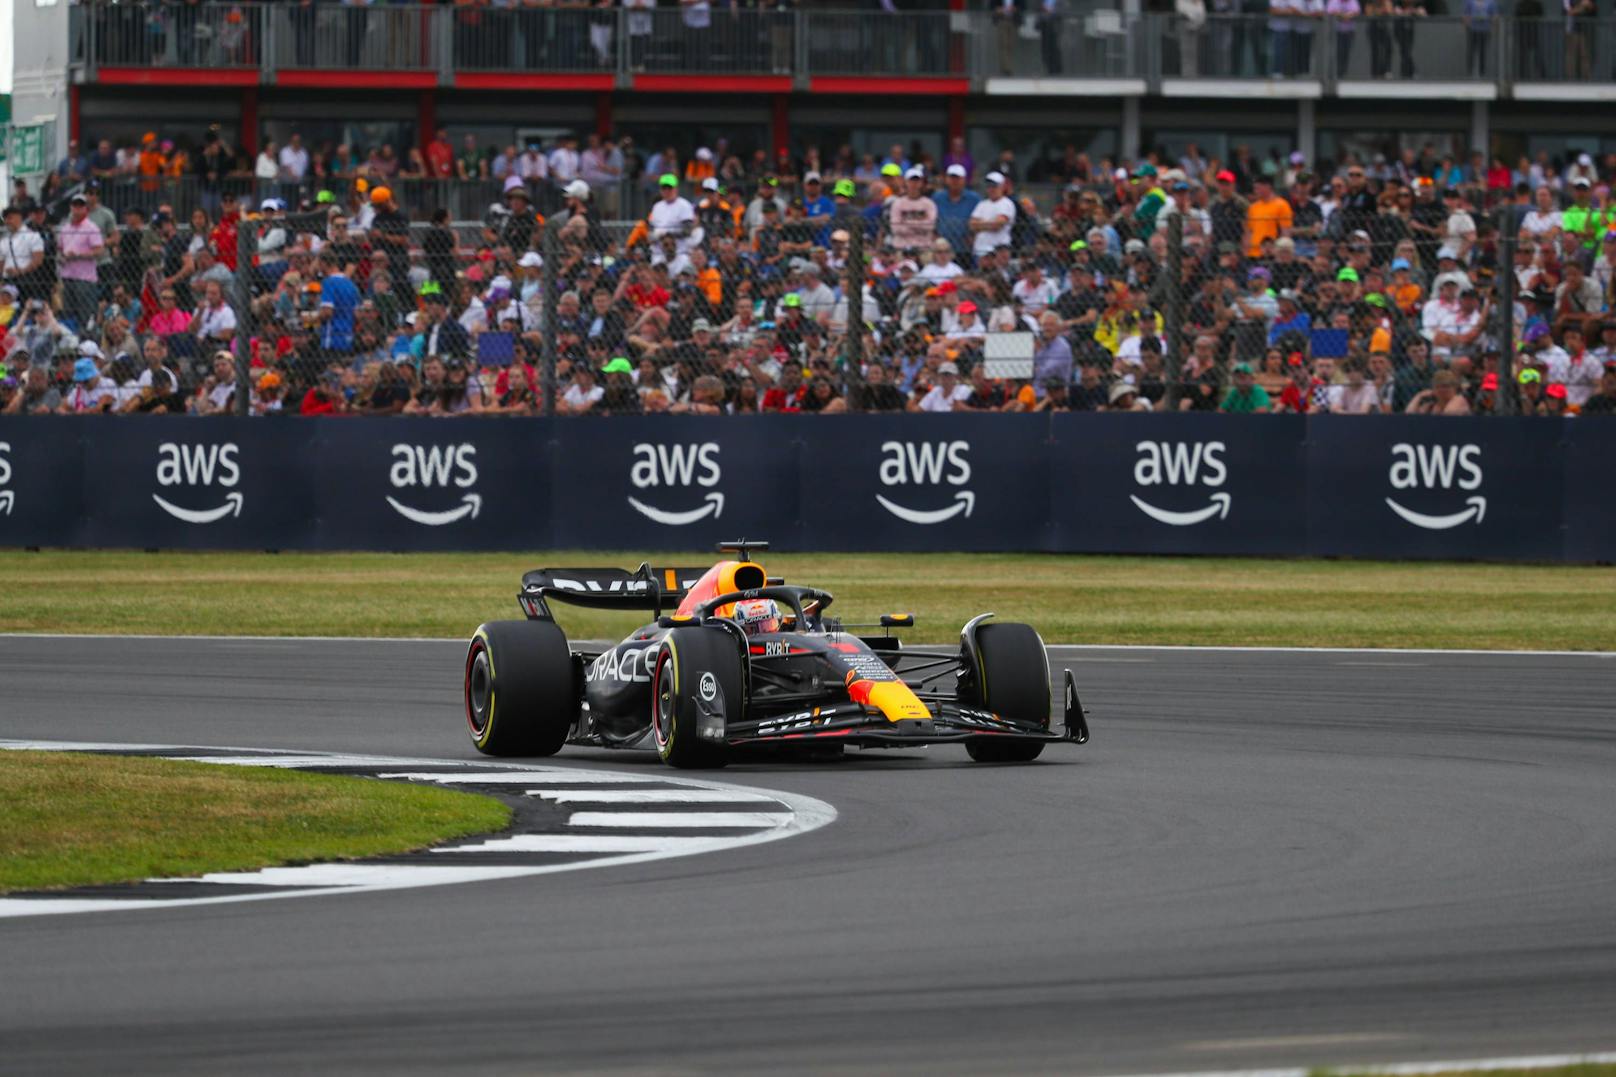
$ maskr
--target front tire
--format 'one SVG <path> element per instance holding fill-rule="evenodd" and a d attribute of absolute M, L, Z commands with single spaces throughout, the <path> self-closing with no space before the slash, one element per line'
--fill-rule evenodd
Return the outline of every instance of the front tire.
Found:
<path fill-rule="evenodd" d="M 727 747 L 722 740 L 703 739 L 699 734 L 702 716 L 720 714 L 726 722 L 741 715 L 744 707 L 741 660 L 734 641 L 724 629 L 696 628 L 676 631 L 664 638 L 656 656 L 652 681 L 651 718 L 652 734 L 661 760 L 674 767 L 684 769 L 712 769 L 727 765 Z"/>
<path fill-rule="evenodd" d="M 975 632 L 976 667 L 968 687 L 961 690 L 962 702 L 990 711 L 1015 724 L 1048 728 L 1051 703 L 1047 652 L 1037 632 L 1028 625 L 1016 623 L 994 623 L 981 625 Z M 966 743 L 968 755 L 977 762 L 1029 762 L 1039 757 L 1045 745 L 1042 741 L 1015 740 L 1007 736 L 986 736 Z"/>
<path fill-rule="evenodd" d="M 500 756 L 548 756 L 560 751 L 578 714 L 581 696 L 579 673 L 563 631 L 553 623 L 546 621 L 503 621 L 485 623 L 474 633 L 467 651 L 464 692 L 468 730 L 475 747 L 484 754 Z"/>

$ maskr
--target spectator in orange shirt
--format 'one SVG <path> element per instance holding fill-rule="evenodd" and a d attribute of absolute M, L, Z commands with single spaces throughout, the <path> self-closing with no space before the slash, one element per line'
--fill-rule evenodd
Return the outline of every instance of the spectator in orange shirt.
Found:
<path fill-rule="evenodd" d="M 693 158 L 687 163 L 685 171 L 685 179 L 690 183 L 699 187 L 704 180 L 716 177 L 716 170 L 713 151 L 706 147 L 702 147 L 697 149 Z"/>
<path fill-rule="evenodd" d="M 1399 257 L 1393 259 L 1390 265 L 1393 280 L 1387 291 L 1397 308 L 1406 315 L 1413 315 L 1420 306 L 1423 296 L 1423 290 L 1419 284 L 1413 281 L 1411 266 L 1407 259 Z"/>
<path fill-rule="evenodd" d="M 1265 240 L 1275 240 L 1289 233 L 1293 218 L 1291 205 L 1287 200 L 1276 196 L 1271 178 L 1259 175 L 1254 180 L 1254 194 L 1247 211 L 1247 257 L 1257 258 L 1262 256 L 1262 245 Z"/>

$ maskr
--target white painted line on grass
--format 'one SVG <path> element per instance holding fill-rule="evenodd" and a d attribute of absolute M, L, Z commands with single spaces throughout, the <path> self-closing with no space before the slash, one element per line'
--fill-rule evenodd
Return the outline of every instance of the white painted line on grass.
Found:
<path fill-rule="evenodd" d="M 636 812 L 596 812 L 585 811 L 572 813 L 567 825 L 588 827 L 657 828 L 762 828 L 777 827 L 788 823 L 792 818 L 791 813 L 759 812 L 694 812 L 672 813 Z"/>

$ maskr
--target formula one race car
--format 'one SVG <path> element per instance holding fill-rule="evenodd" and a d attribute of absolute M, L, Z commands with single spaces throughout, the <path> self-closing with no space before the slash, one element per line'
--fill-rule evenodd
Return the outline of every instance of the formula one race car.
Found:
<path fill-rule="evenodd" d="M 770 577 L 750 555 L 768 544 L 738 540 L 718 547 L 737 556 L 708 568 L 542 569 L 525 574 L 518 600 L 527 620 L 487 622 L 474 632 L 466 657 L 464 691 L 469 732 L 478 751 L 495 755 L 551 755 L 567 743 L 630 748 L 650 733 L 662 759 L 674 767 L 718 767 L 737 750 L 762 747 L 813 749 L 963 743 L 972 759 L 987 762 L 1031 762 L 1050 742 L 1086 743 L 1089 734 L 1070 670 L 1064 672 L 1064 727 L 1051 729 L 1051 684 L 1047 653 L 1039 635 L 1026 624 L 986 623 L 992 614 L 979 615 L 964 625 L 957 653 L 905 652 L 890 630 L 914 625 L 912 614 L 883 615 L 878 625 L 845 625 L 826 615 L 833 595 Z M 654 620 L 604 652 L 573 648 L 550 614 L 550 599 L 599 608 L 650 610 Z M 877 629 L 882 635 L 852 635 L 847 628 Z"/>

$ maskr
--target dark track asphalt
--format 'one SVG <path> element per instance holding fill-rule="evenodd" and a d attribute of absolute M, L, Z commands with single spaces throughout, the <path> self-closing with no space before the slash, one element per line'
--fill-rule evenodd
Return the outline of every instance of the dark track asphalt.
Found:
<path fill-rule="evenodd" d="M 1055 748 L 1035 767 L 972 767 L 959 749 L 857 756 L 838 764 L 733 767 L 724 777 L 824 798 L 841 812 L 832 826 L 787 841 L 704 857 L 459 887 L 186 909 L 0 920 L 0 1071 L 30 1072 L 577 1071 L 616 1073 L 852 1069 L 888 1072 L 1154 1072 L 1611 1049 L 1616 1041 L 1616 658 L 1082 650 L 1071 653 L 1096 736 L 1088 749 Z M 460 646 L 446 643 L 44 640 L 0 639 L 0 736 L 347 750 L 430 757 L 471 757 L 457 708 Z M 651 755 L 566 750 L 558 761 L 643 768 Z"/>

